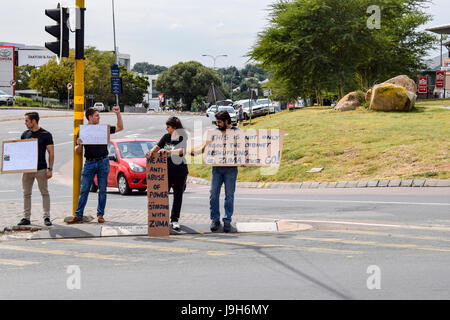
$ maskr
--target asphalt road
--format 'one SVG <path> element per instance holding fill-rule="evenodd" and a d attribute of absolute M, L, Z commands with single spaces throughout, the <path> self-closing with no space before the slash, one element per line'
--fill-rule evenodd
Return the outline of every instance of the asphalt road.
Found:
<path fill-rule="evenodd" d="M 0 299 L 87 299 L 91 298 L 120 299 L 450 299 L 450 273 L 450 192 L 449 188 L 369 188 L 365 189 L 326 189 L 278 190 L 238 189 L 236 193 L 236 215 L 258 215 L 262 217 L 286 219 L 312 225 L 310 230 L 288 233 L 246 234 L 209 234 L 194 236 L 173 236 L 168 239 L 137 237 L 108 238 L 80 240 L 10 241 L 0 242 Z M 56 173 L 70 162 L 72 149 L 72 120 L 68 118 L 41 119 L 41 126 L 54 134 L 56 149 Z M 115 137 L 140 137 L 159 138 L 164 132 L 166 116 L 148 115 L 124 115 L 125 130 Z M 208 186 L 189 185 L 184 198 L 183 212 L 208 214 Z M 21 202 L 20 175 L 0 175 L 0 203 Z M 126 209 L 139 209 L 145 206 L 146 196 L 138 193 L 123 198 L 112 188 L 108 196 L 108 206 Z M 61 177 L 50 184 L 53 202 L 71 205 L 71 187 Z M 0 131 L 1 140 L 18 138 L 25 129 L 22 121 L 1 122 Z M 184 116 L 180 118 L 188 130 L 192 130 L 196 119 L 209 126 L 207 117 Z M 102 123 L 114 124 L 114 115 L 102 115 Z M 96 207 L 96 197 L 91 197 L 87 206 Z M 35 197 L 32 202 L 40 204 L 40 197 Z"/>

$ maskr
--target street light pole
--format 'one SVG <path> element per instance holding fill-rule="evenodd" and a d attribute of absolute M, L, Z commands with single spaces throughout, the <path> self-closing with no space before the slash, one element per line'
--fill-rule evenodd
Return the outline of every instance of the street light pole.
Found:
<path fill-rule="evenodd" d="M 213 60 L 213 69 L 215 72 L 216 68 L 216 59 L 220 57 L 227 57 L 227 55 L 221 55 L 215 56 L 203 54 L 202 56 L 205 56 L 203 57 L 207 56 L 212 58 Z"/>
<path fill-rule="evenodd" d="M 113 22 L 113 26 L 114 44 L 115 62 L 117 65 L 119 64 L 118 51 L 116 44 L 116 40 L 115 23 L 114 5 L 114 0 L 112 0 L 112 8 Z M 116 94 L 116 106 L 120 107 L 119 106 L 119 96 L 120 95 Z"/>

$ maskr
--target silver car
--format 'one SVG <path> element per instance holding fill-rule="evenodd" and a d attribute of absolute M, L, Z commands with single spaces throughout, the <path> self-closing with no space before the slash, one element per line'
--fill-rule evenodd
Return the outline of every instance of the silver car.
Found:
<path fill-rule="evenodd" d="M 220 111 L 227 111 L 229 114 L 231 118 L 232 125 L 236 125 L 237 123 L 237 113 L 232 106 L 219 106 L 216 113 Z M 216 124 L 215 113 L 213 114 L 215 115 L 210 115 L 210 116 L 212 119 L 212 124 Z"/>
<path fill-rule="evenodd" d="M 0 105 L 2 105 L 4 104 L 8 106 L 9 105 L 14 105 L 14 100 L 15 102 L 14 96 L 8 94 L 2 91 L 0 91 Z"/>

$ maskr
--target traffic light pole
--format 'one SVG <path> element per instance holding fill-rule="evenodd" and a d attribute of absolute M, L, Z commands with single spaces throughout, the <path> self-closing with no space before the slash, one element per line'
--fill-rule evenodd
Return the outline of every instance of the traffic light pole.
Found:
<path fill-rule="evenodd" d="M 80 192 L 81 176 L 83 161 L 83 151 L 81 154 L 77 154 L 75 150 L 77 135 L 79 131 L 79 126 L 83 124 L 84 114 L 84 24 L 85 4 L 85 0 L 76 0 L 77 23 L 75 38 L 76 36 L 75 51 L 75 72 L 74 95 L 74 112 L 73 151 L 73 209 L 72 213 L 75 217 L 75 212 L 78 205 L 78 201 Z"/>

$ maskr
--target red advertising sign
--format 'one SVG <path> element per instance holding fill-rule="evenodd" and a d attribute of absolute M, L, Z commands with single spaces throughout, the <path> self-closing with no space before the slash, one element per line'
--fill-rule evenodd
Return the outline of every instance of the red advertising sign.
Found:
<path fill-rule="evenodd" d="M 159 101 L 162 103 L 164 100 L 164 94 L 158 94 Z"/>
<path fill-rule="evenodd" d="M 427 93 L 427 77 L 419 77 L 419 93 Z"/>
<path fill-rule="evenodd" d="M 436 72 L 436 88 L 444 88 L 445 78 L 445 72 Z"/>
<path fill-rule="evenodd" d="M 295 108 L 295 103 L 288 103 L 288 107 L 289 109 L 294 108 Z"/>

